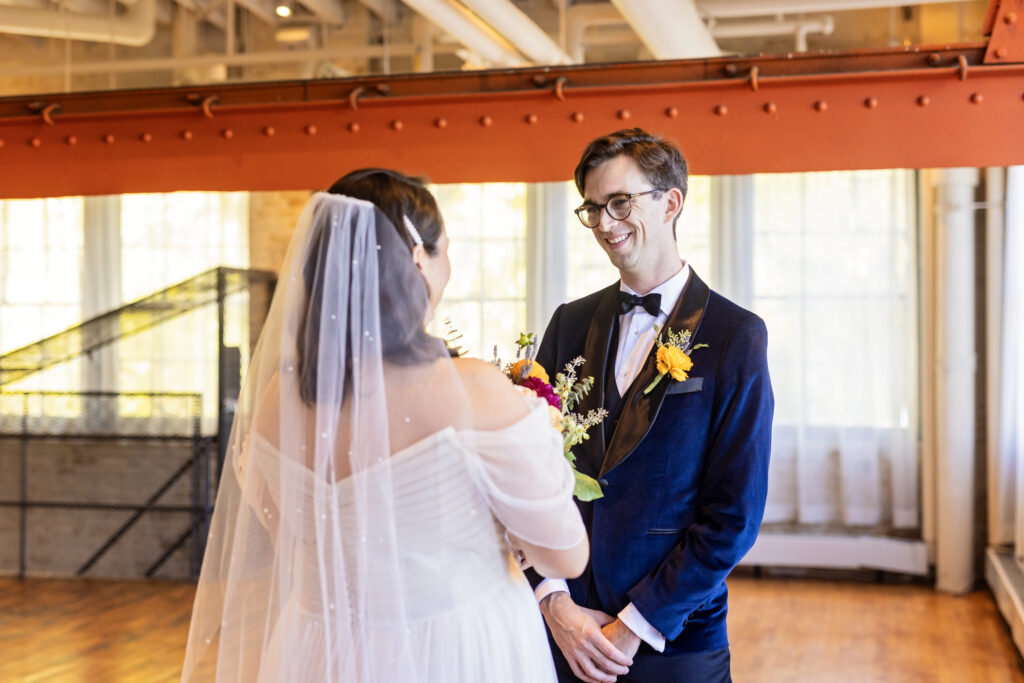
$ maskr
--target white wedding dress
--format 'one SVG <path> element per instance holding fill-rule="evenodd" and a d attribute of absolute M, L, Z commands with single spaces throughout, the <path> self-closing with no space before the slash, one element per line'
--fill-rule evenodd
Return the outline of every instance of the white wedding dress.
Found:
<path fill-rule="evenodd" d="M 573 478 L 543 401 L 535 401 L 529 415 L 506 429 L 488 432 L 444 429 L 391 456 L 391 462 L 402 585 L 385 582 L 365 587 L 369 599 L 390 605 L 398 595 L 408 607 L 404 637 L 410 641 L 422 681 L 440 682 L 537 683 L 555 680 L 549 645 L 533 592 L 510 552 L 504 529 L 540 546 L 569 547 L 579 542 L 585 532 L 571 505 Z M 319 618 L 325 612 L 319 590 L 292 596 L 271 637 L 265 671 L 290 670 L 290 681 L 325 681 L 328 630 Z M 274 477 L 283 458 L 273 445 L 258 437 L 250 441 L 249 462 L 260 469 L 274 498 Z M 374 664 L 375 680 L 386 681 L 387 664 L 392 655 L 387 645 L 400 639 L 388 623 L 371 624 L 379 652 L 361 652 Z M 335 486 L 344 539 L 356 539 L 354 519 L 346 498 L 353 484 L 350 478 Z M 354 566 L 356 553 L 366 553 L 374 565 L 375 538 L 344 543 L 344 553 Z M 321 485 L 309 470 L 304 471 L 310 489 Z M 282 652 L 280 634 L 290 634 L 290 646 Z M 311 544 L 302 546 L 300 552 L 315 552 Z M 314 567 L 316 563 L 308 560 L 296 566 Z M 352 643 L 353 652 L 365 645 Z"/>
<path fill-rule="evenodd" d="M 423 326 L 429 308 L 428 287 L 411 254 L 411 233 L 401 233 L 373 203 L 318 193 L 312 197 L 295 230 L 268 315 L 239 396 L 198 583 L 182 676 L 183 683 L 529 683 L 554 681 L 553 664 L 540 614 L 529 586 L 510 552 L 505 530 L 533 546 L 570 549 L 582 542 L 586 532 L 572 498 L 574 479 L 544 400 L 528 398 L 524 417 L 497 431 L 472 430 L 474 424 L 508 424 L 520 413 L 481 416 L 487 393 L 502 385 L 478 383 L 493 368 L 457 366 L 440 339 L 429 336 Z"/>

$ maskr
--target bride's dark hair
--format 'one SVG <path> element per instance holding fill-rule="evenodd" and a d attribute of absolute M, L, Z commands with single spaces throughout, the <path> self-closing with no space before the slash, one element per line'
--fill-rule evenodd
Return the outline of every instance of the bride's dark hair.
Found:
<path fill-rule="evenodd" d="M 424 249 L 432 256 L 437 253 L 437 242 L 443 232 L 443 223 L 436 201 L 422 182 L 387 169 L 364 169 L 347 174 L 332 185 L 329 192 L 374 203 L 378 250 L 378 277 L 382 355 L 386 362 L 401 365 L 426 363 L 448 355 L 444 342 L 426 332 L 424 325 L 429 305 L 429 299 L 426 282 L 415 265 L 411 253 L 415 242 L 404 225 L 403 216 L 407 216 L 421 235 Z M 297 337 L 301 399 L 308 404 L 315 404 L 317 395 L 317 369 L 323 296 L 323 278 L 333 236 L 325 216 L 314 216 L 313 245 L 303 271 L 308 303 Z"/>

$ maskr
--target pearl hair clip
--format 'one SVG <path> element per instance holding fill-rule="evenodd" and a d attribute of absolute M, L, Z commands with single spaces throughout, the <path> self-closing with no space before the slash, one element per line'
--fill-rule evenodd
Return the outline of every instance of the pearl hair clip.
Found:
<path fill-rule="evenodd" d="M 403 214 L 403 221 L 406 229 L 416 245 L 423 247 L 423 241 L 421 235 L 412 222 L 409 217 Z"/>

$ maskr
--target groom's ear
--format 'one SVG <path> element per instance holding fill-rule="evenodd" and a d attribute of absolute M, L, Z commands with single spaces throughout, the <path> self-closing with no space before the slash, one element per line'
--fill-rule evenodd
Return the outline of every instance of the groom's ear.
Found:
<path fill-rule="evenodd" d="M 674 221 L 683 208 L 683 196 L 681 190 L 677 188 L 672 188 L 666 191 L 666 203 L 665 216 L 666 222 L 670 223 Z"/>

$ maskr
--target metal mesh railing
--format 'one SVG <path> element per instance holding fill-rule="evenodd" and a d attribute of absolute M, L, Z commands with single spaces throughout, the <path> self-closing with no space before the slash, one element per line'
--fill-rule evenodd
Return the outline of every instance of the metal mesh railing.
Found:
<path fill-rule="evenodd" d="M 0 489 L 0 508 L 16 515 L 18 531 L 17 574 L 86 574 L 106 561 L 106 574 L 154 576 L 174 554 L 188 544 L 188 574 L 198 576 L 212 505 L 212 493 L 217 476 L 212 439 L 201 435 L 202 396 L 184 393 L 42 392 L 0 392 L 0 466 L 11 475 Z M 123 543 L 135 546 L 114 562 L 109 551 Z M 33 544 L 46 547 L 34 553 Z M 6 565 L 16 560 L 10 553 Z"/>
<path fill-rule="evenodd" d="M 274 283 L 274 274 L 263 271 L 222 268 L 212 269 L 53 335 L 0 356 L 0 387 L 47 368 L 83 355 L 125 337 L 136 334 L 191 310 L 223 300 L 227 296 L 258 284 L 265 285 Z"/>

